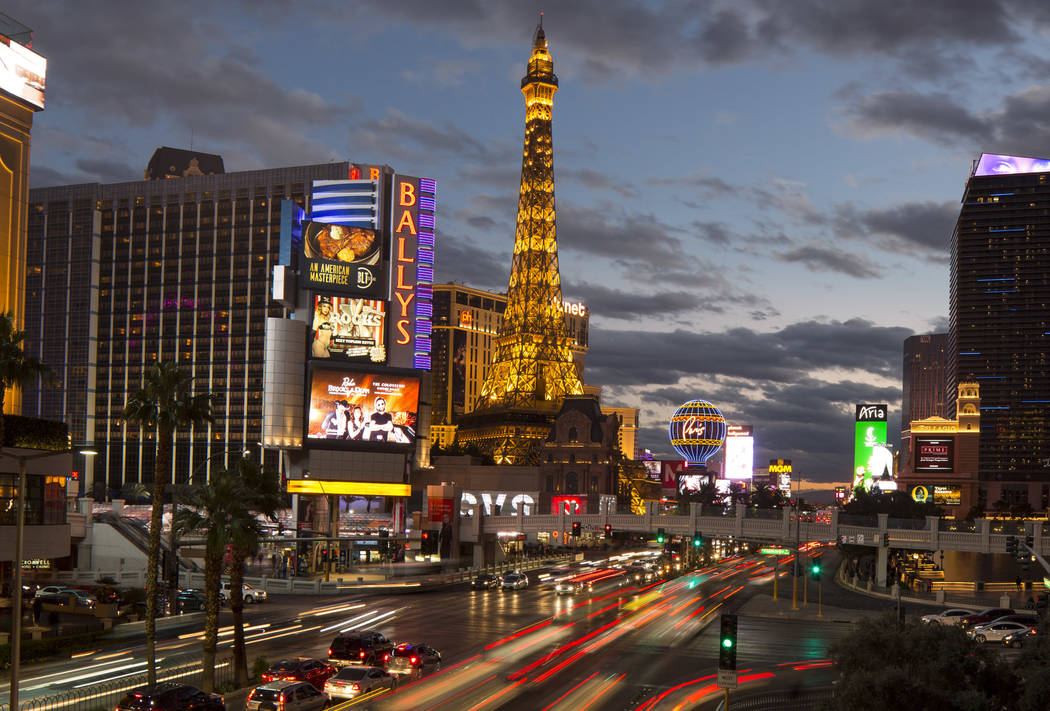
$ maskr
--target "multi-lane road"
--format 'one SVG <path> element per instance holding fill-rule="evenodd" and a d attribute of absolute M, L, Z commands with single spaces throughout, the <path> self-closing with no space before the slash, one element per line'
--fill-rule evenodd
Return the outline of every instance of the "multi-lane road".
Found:
<path fill-rule="evenodd" d="M 771 589 L 772 571 L 766 558 L 736 558 L 661 582 L 622 588 L 592 596 L 558 596 L 530 574 L 530 588 L 516 591 L 452 589 L 436 592 L 351 598 L 276 596 L 269 602 L 246 607 L 248 661 L 263 657 L 272 662 L 295 656 L 325 657 L 331 639 L 342 630 L 377 629 L 396 642 L 425 642 L 442 652 L 443 668 L 429 676 L 400 686 L 395 693 L 344 704 L 339 708 L 410 709 L 643 709 L 650 710 L 698 708 L 720 697 L 712 676 L 717 673 L 717 623 L 720 612 L 740 613 L 738 663 L 741 694 L 764 688 L 791 689 L 829 683 L 836 673 L 827 660 L 828 647 L 849 630 L 841 621 L 820 621 L 748 615 L 749 602 Z M 80 690 L 144 671 L 144 650 L 140 638 L 129 637 L 127 647 L 111 647 L 79 655 L 75 659 L 26 668 L 23 672 L 22 698 Z M 161 631 L 157 650 L 161 668 L 199 653 L 202 618 L 193 615 L 176 628 Z M 840 607 L 874 608 L 884 604 L 851 595 L 826 584 L 827 595 Z M 228 653 L 233 631 L 221 630 L 220 656 Z M 791 588 L 782 577 L 781 593 Z"/>

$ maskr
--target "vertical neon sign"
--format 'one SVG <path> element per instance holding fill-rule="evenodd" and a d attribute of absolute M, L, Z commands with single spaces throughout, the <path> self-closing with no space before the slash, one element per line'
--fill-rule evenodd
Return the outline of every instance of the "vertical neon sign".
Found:
<path fill-rule="evenodd" d="M 392 231 L 393 245 L 391 263 L 392 301 L 391 307 L 392 337 L 390 365 L 425 370 L 431 368 L 432 293 L 435 238 L 436 181 L 429 179 L 397 175 L 394 179 L 393 192 Z"/>

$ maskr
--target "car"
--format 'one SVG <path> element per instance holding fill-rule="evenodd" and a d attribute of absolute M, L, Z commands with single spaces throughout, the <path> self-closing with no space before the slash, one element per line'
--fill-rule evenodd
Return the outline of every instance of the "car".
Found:
<path fill-rule="evenodd" d="M 441 654 L 428 645 L 424 644 L 401 643 L 397 646 L 386 661 L 388 670 L 393 674 L 399 675 L 420 676 L 430 671 L 437 671 L 441 666 Z"/>
<path fill-rule="evenodd" d="M 245 711 L 320 711 L 330 705 L 330 697 L 324 692 L 320 691 L 310 683 L 298 681 L 272 681 L 256 687 L 249 693 L 245 706 Z"/>
<path fill-rule="evenodd" d="M 245 604 L 251 604 L 255 602 L 262 602 L 267 600 L 267 593 L 264 589 L 255 588 L 245 582 L 242 586 L 242 596 Z M 225 602 L 230 601 L 230 581 L 224 581 L 221 586 L 219 592 L 220 599 Z"/>
<path fill-rule="evenodd" d="M 1002 642 L 1003 638 L 1012 633 L 1023 631 L 1028 631 L 1035 632 L 1036 628 L 1032 625 L 1028 625 L 1017 622 L 994 622 L 994 623 L 970 629 L 967 634 L 978 643 L 993 642 Z"/>
<path fill-rule="evenodd" d="M 51 585 L 47 586 L 41 587 L 36 590 L 34 597 L 41 597 L 47 595 L 56 594 L 65 590 L 65 586 L 55 585 Z"/>
<path fill-rule="evenodd" d="M 501 575 L 500 589 L 509 589 L 513 590 L 520 589 L 528 588 L 528 579 L 525 574 L 518 572 L 511 572 Z"/>
<path fill-rule="evenodd" d="M 1003 616 L 1015 614 L 1015 610 L 1008 608 L 988 608 L 978 613 L 964 617 L 959 622 L 960 626 L 966 629 L 991 622 Z"/>
<path fill-rule="evenodd" d="M 79 600 L 80 606 L 94 608 L 97 604 L 98 600 L 94 595 L 81 589 L 70 588 L 66 588 L 60 591 L 60 594 L 74 594 Z"/>
<path fill-rule="evenodd" d="M 102 584 L 96 585 L 86 585 L 76 586 L 72 589 L 90 594 L 100 603 L 119 603 L 120 597 L 119 591 L 115 588 L 111 586 Z"/>
<path fill-rule="evenodd" d="M 205 610 L 206 606 L 206 600 L 202 592 L 194 590 L 184 590 L 177 593 L 175 600 L 175 614 L 181 614 Z M 164 603 L 170 611 L 170 602 L 165 598 Z"/>
<path fill-rule="evenodd" d="M 328 650 L 328 662 L 337 666 L 350 665 L 375 666 L 382 666 L 385 657 L 391 653 L 394 646 L 387 638 L 377 631 L 371 631 L 342 633 L 335 637 Z"/>
<path fill-rule="evenodd" d="M 488 574 L 481 574 L 474 578 L 471 583 L 472 589 L 494 589 L 499 587 L 500 581 L 496 575 Z"/>
<path fill-rule="evenodd" d="M 318 689 L 322 689 L 326 680 L 336 672 L 336 668 L 326 662 L 310 658 L 301 657 L 296 659 L 282 661 L 274 665 L 261 675 L 261 680 L 265 682 L 280 681 L 299 681 L 311 683 Z"/>
<path fill-rule="evenodd" d="M 116 706 L 114 711 L 225 711 L 225 703 L 223 697 L 205 692 L 191 685 L 175 682 L 160 682 L 151 687 L 143 686 L 133 689 L 123 696 Z"/>
<path fill-rule="evenodd" d="M 1005 615 L 982 625 L 977 625 L 982 627 L 1001 622 L 1016 622 L 1027 625 L 1034 628 L 1038 623 L 1038 616 L 1031 614 L 1014 614 L 1010 615 Z"/>
<path fill-rule="evenodd" d="M 950 608 L 939 613 L 925 615 L 920 619 L 925 623 L 929 623 L 947 625 L 958 625 L 963 618 L 977 614 L 974 610 L 970 610 L 959 608 Z"/>
<path fill-rule="evenodd" d="M 363 667 L 345 667 L 337 671 L 325 684 L 324 690 L 333 699 L 351 699 L 379 689 L 393 690 L 397 685 L 397 678 L 381 668 L 372 666 Z"/>
<path fill-rule="evenodd" d="M 1019 630 L 1005 635 L 1001 640 L 1004 646 L 1011 647 L 1021 647 L 1029 643 L 1039 634 L 1036 628 L 1032 628 L 1024 630 Z"/>
<path fill-rule="evenodd" d="M 96 603 L 92 596 L 84 594 L 78 594 L 74 590 L 63 589 L 58 592 L 51 593 L 34 597 L 34 604 L 38 601 L 42 604 L 47 604 L 54 605 L 59 607 L 93 609 Z"/>

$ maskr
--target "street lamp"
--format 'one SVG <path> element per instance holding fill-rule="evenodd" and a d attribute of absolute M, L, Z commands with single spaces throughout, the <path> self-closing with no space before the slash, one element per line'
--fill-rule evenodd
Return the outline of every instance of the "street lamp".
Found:
<path fill-rule="evenodd" d="M 68 454 L 76 451 L 86 456 L 92 456 L 98 453 L 85 445 L 62 450 L 42 452 L 25 455 L 0 451 L 0 456 L 18 460 L 18 479 L 14 555 L 14 571 L 12 611 L 11 665 L 9 687 L 9 709 L 19 710 L 19 679 L 23 608 L 23 589 L 22 585 L 23 571 L 23 556 L 24 524 L 26 493 L 26 463 L 30 461 Z"/>

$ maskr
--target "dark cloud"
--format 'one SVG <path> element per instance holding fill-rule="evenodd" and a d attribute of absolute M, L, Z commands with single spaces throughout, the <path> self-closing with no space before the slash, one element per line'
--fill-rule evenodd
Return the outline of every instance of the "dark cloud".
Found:
<path fill-rule="evenodd" d="M 141 170 L 137 171 L 126 164 L 115 161 L 100 159 L 81 158 L 75 162 L 76 168 L 91 177 L 93 182 L 108 183 L 128 181 L 141 179 L 142 174 Z"/>
<path fill-rule="evenodd" d="M 834 272 L 861 279 L 879 277 L 880 273 L 871 262 L 859 254 L 847 252 L 836 248 L 814 244 L 808 244 L 787 251 L 774 253 L 774 258 L 783 262 L 803 264 L 808 270 L 816 272 Z"/>
<path fill-rule="evenodd" d="M 679 186 L 696 189 L 701 196 L 724 196 L 737 192 L 739 188 L 728 183 L 720 177 L 697 173 L 675 177 L 658 177 L 651 182 L 656 185 Z"/>
<path fill-rule="evenodd" d="M 482 142 L 450 121 L 437 123 L 409 116 L 394 108 L 389 108 L 383 117 L 359 122 L 351 130 L 351 145 L 355 147 L 355 152 L 361 151 L 370 156 L 393 156 L 401 160 L 418 162 L 422 156 L 429 156 L 432 161 L 441 156 L 454 156 L 461 160 L 484 161 L 494 159 L 490 148 Z M 496 162 L 506 163 L 506 155 Z"/>
<path fill-rule="evenodd" d="M 448 235 L 439 230 L 436 241 L 440 246 L 435 264 L 436 278 L 441 282 L 453 281 L 481 289 L 488 289 L 496 291 L 505 291 L 508 283 L 510 259 L 510 255 L 490 252 L 480 247 L 475 243 L 462 237 Z"/>
<path fill-rule="evenodd" d="M 702 303 L 699 295 L 693 293 L 680 291 L 668 291 L 652 293 L 635 293 L 623 288 L 614 289 L 606 286 L 581 282 L 563 285 L 563 294 L 569 297 L 580 299 L 592 314 L 604 318 L 632 320 L 647 319 L 661 319 L 698 309 Z"/>
<path fill-rule="evenodd" d="M 546 8 L 550 38 L 557 58 L 567 53 L 579 56 L 578 65 L 585 75 L 598 80 L 612 80 L 626 72 L 641 74 L 665 73 L 682 66 L 720 66 L 776 56 L 788 56 L 808 50 L 836 57 L 880 56 L 894 60 L 898 71 L 927 78 L 961 70 L 968 55 L 953 51 L 952 44 L 975 49 L 1012 47 L 1019 39 L 1013 23 L 1022 16 L 1027 24 L 1047 25 L 1046 12 L 1027 0 L 942 0 L 892 5 L 861 0 L 807 0 L 785 3 L 774 0 L 727 0 L 708 2 L 656 2 L 644 4 L 626 0 L 580 0 Z M 528 3 L 461 1 L 435 4 L 426 0 L 404 0 L 398 3 L 370 0 L 358 4 L 357 12 L 441 28 L 460 37 L 464 44 L 520 42 L 535 23 L 540 6 Z"/>
<path fill-rule="evenodd" d="M 601 191 L 611 191 L 625 198 L 638 198 L 638 192 L 631 187 L 630 183 L 620 178 L 614 178 L 593 169 L 582 168 L 580 169 L 562 169 L 557 172 L 557 177 L 562 181 L 567 180 L 578 183 L 592 190 Z"/>
<path fill-rule="evenodd" d="M 952 145 L 968 142 L 979 147 L 988 141 L 993 132 L 992 124 L 977 116 L 950 96 L 939 92 L 923 94 L 912 91 L 887 91 L 861 97 L 845 108 L 844 113 L 853 132 L 863 136 L 872 136 L 890 133 L 904 133 L 942 145 Z"/>
<path fill-rule="evenodd" d="M 605 258 L 626 266 L 645 265 L 648 271 L 677 268 L 681 264 L 683 252 L 683 242 L 671 234 L 673 230 L 654 215 L 585 207 L 562 203 L 558 209 L 557 224 L 559 249 L 563 251 L 574 251 Z"/>
<path fill-rule="evenodd" d="M 840 224 L 837 230 L 841 235 L 890 237 L 906 246 L 916 247 L 946 259 L 951 234 L 958 216 L 958 203 L 953 201 L 939 202 L 926 201 L 896 204 L 889 207 L 860 211 L 850 206 L 839 206 L 836 219 Z"/>
<path fill-rule="evenodd" d="M 881 376 L 896 378 L 899 372 L 902 341 L 913 332 L 907 328 L 878 326 L 861 318 L 844 321 L 803 321 L 768 333 L 741 327 L 718 333 L 700 333 L 683 330 L 646 332 L 591 328 L 591 348 L 588 358 L 588 376 L 595 382 L 612 385 L 672 385 L 687 377 L 729 377 L 786 383 L 798 381 L 815 369 L 858 369 Z M 659 350 L 659 357 L 654 357 L 654 343 Z"/>

